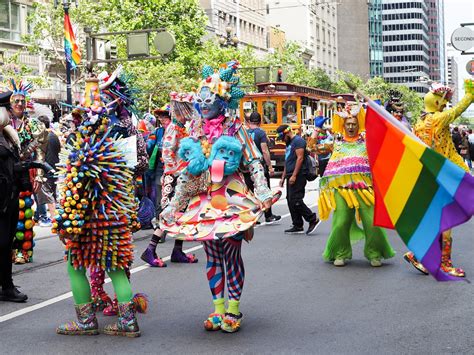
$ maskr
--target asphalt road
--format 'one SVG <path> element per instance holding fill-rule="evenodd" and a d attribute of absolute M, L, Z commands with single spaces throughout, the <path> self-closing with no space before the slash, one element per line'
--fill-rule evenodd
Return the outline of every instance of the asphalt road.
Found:
<path fill-rule="evenodd" d="M 143 337 L 131 339 L 101 335 L 93 337 L 68 337 L 55 334 L 55 326 L 75 316 L 60 242 L 43 231 L 37 244 L 34 264 L 15 266 L 15 281 L 30 298 L 27 304 L 0 303 L 0 354 L 133 354 L 138 353 L 183 354 L 262 353 L 293 354 L 393 354 L 474 353 L 473 324 L 473 286 L 470 282 L 439 283 L 429 276 L 422 276 L 401 259 L 405 248 L 397 236 L 390 231 L 390 239 L 398 254 L 379 268 L 372 268 L 363 257 L 361 242 L 354 247 L 354 259 L 345 268 L 337 268 L 323 261 L 321 256 L 330 228 L 330 222 L 323 222 L 313 235 L 285 235 L 282 231 L 291 225 L 287 215 L 280 224 L 259 227 L 252 243 L 242 246 L 246 270 L 246 280 L 241 305 L 244 318 L 241 331 L 235 334 L 209 333 L 203 329 L 202 322 L 212 310 L 205 272 L 204 253 L 198 244 L 185 244 L 189 248 L 199 248 L 195 252 L 200 259 L 199 264 L 189 265 L 168 264 L 166 269 L 145 268 L 138 256 L 134 267 L 136 272 L 132 276 L 133 291 L 147 293 L 151 302 L 148 314 L 138 316 Z M 472 245 L 474 221 L 455 229 L 454 261 L 474 278 L 474 249 Z M 136 233 L 138 254 L 147 246 L 146 232 Z M 173 241 L 159 245 L 160 256 L 170 255 Z M 288 213 L 284 200 L 280 201 L 274 212 L 284 215 Z M 308 204 L 315 204 L 317 194 L 313 191 L 307 195 Z M 99 316 L 100 327 L 113 320 Z"/>

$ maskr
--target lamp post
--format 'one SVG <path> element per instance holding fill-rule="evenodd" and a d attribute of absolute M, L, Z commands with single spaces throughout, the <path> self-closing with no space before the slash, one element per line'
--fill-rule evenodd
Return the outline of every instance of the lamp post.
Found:
<path fill-rule="evenodd" d="M 72 106 L 72 97 L 71 76 L 71 66 L 70 62 L 66 59 L 66 86 L 67 100 L 66 100 L 68 105 Z M 62 4 L 64 11 L 64 16 L 67 16 L 69 13 L 69 9 L 72 2 L 76 3 L 76 8 L 78 4 L 78 0 L 62 0 Z M 55 0 L 54 3 L 55 7 L 57 7 L 59 3 L 59 0 Z"/>
<path fill-rule="evenodd" d="M 233 29 L 231 26 L 227 26 L 225 29 L 226 34 L 224 35 L 219 36 L 219 37 L 218 41 L 221 47 L 228 47 L 232 46 L 236 48 L 237 48 L 239 41 L 237 35 L 233 34 L 232 35 Z"/>

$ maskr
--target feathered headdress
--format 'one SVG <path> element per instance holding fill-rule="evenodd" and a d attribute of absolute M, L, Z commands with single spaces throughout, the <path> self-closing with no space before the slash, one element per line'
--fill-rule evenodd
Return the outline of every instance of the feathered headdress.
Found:
<path fill-rule="evenodd" d="M 10 80 L 10 84 L 12 91 L 12 96 L 17 95 L 28 96 L 29 93 L 33 87 L 31 83 L 25 83 L 21 80 L 18 84 L 13 78 L 11 79 Z"/>
<path fill-rule="evenodd" d="M 344 134 L 344 121 L 349 117 L 355 117 L 358 119 L 359 127 L 359 132 L 365 131 L 365 120 L 366 114 L 365 109 L 361 106 L 363 105 L 356 104 L 352 105 L 346 105 L 345 111 L 339 112 L 334 113 L 332 121 L 332 129 L 333 133 L 338 134 Z"/>
<path fill-rule="evenodd" d="M 205 65 L 202 70 L 202 80 L 198 88 L 198 92 L 204 87 L 208 87 L 212 93 L 217 94 L 222 99 L 228 103 L 228 107 L 232 109 L 238 108 L 239 102 L 240 99 L 245 96 L 245 92 L 239 87 L 239 83 L 240 79 L 237 73 L 239 62 L 235 60 L 231 61 L 221 65 L 219 70 L 214 70 L 210 65 Z"/>

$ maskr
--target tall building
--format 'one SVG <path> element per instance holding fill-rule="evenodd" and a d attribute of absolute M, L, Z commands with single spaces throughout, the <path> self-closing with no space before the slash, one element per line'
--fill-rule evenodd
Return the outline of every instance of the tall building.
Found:
<path fill-rule="evenodd" d="M 369 38 L 369 27 L 372 23 L 369 19 L 368 0 L 353 0 L 343 2 L 338 6 L 337 17 L 338 26 L 337 37 L 339 51 L 338 62 L 339 69 L 358 75 L 365 80 L 369 79 L 370 75 Z"/>
<path fill-rule="evenodd" d="M 24 65 L 32 69 L 31 76 L 42 76 L 49 75 L 51 84 L 50 88 L 34 88 L 31 95 L 35 102 L 51 105 L 54 112 L 61 111 L 57 105 L 57 101 L 66 99 L 66 84 L 57 76 L 66 74 L 62 65 L 58 63 L 52 63 L 48 61 L 40 54 L 31 54 L 26 51 L 26 44 L 22 42 L 21 36 L 30 33 L 31 29 L 27 21 L 28 16 L 33 12 L 33 3 L 48 0 L 0 0 L 0 79 L 4 80 L 9 78 L 2 77 L 1 65 L 11 57 L 18 54 L 18 58 L 19 64 Z M 80 93 L 77 91 L 73 93 L 75 99 L 79 99 Z"/>
<path fill-rule="evenodd" d="M 453 97 L 451 101 L 452 103 L 456 103 L 459 101 L 458 96 L 459 98 L 458 75 L 458 63 L 455 57 L 459 56 L 458 51 L 454 49 L 450 43 L 448 43 L 447 50 L 447 55 L 446 59 L 447 65 L 446 81 L 448 85 L 452 87 L 454 91 Z"/>
<path fill-rule="evenodd" d="M 383 51 L 384 57 L 383 66 L 384 72 L 383 76 L 386 81 L 405 85 L 414 90 L 420 93 L 424 93 L 428 92 L 429 88 L 428 80 L 433 69 L 430 70 L 430 59 L 429 12 L 428 2 L 424 0 L 401 1 L 397 0 L 383 0 L 382 17 L 382 29 Z"/>
<path fill-rule="evenodd" d="M 341 1 L 323 0 L 290 0 L 286 1 L 272 0 L 267 0 L 267 24 L 274 27 L 277 27 L 284 31 L 287 41 L 294 41 L 300 44 L 304 51 L 302 55 L 307 58 L 307 63 L 309 67 L 315 67 L 323 69 L 330 75 L 333 75 L 338 68 L 338 55 L 337 51 L 338 47 L 337 36 L 337 4 Z"/>
<path fill-rule="evenodd" d="M 429 12 L 428 15 L 429 47 L 429 73 L 430 77 L 433 81 L 440 82 L 446 82 L 445 73 L 445 57 L 444 24 L 444 0 L 426 0 Z"/>
<path fill-rule="evenodd" d="M 382 29 L 382 0 L 369 0 L 368 5 L 369 33 L 369 54 L 370 76 L 371 78 L 376 77 L 383 77 L 383 52 Z"/>
<path fill-rule="evenodd" d="M 264 0 L 200 0 L 201 5 L 208 17 L 209 21 L 208 29 L 212 36 L 226 36 L 226 27 L 232 28 L 232 34 L 238 38 L 240 44 L 253 47 L 258 52 L 266 52 L 267 48 L 267 26 L 265 18 L 266 9 Z"/>

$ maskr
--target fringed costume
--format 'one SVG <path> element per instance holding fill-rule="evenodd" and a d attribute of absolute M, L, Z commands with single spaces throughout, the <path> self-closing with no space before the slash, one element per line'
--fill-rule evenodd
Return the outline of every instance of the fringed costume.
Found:
<path fill-rule="evenodd" d="M 364 132 L 365 112 L 363 108 L 355 108 L 352 112 L 338 113 L 333 117 L 333 132 L 340 135 L 335 141 L 332 155 L 323 176 L 320 181 L 320 193 L 318 207 L 321 220 L 328 219 L 331 211 L 334 210 L 331 232 L 329 236 L 323 256 L 326 261 L 332 261 L 337 266 L 344 266 L 346 261 L 352 258 L 352 243 L 365 236 L 364 256 L 370 261 L 372 266 L 381 266 L 381 260 L 393 257 L 395 254 L 388 241 L 385 231 L 378 227 L 373 226 L 374 195 L 364 135 L 357 132 Z M 352 138 L 347 134 L 345 124 L 349 117 L 353 117 L 358 124 L 358 130 Z M 358 226 L 357 220 L 362 221 L 363 233 Z"/>

